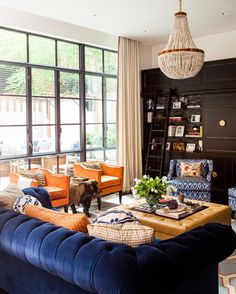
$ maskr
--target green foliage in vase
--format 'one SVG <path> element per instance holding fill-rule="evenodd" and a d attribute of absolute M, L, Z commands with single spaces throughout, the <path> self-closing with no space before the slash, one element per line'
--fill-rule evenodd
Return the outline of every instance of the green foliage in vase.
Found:
<path fill-rule="evenodd" d="M 141 179 L 135 179 L 135 185 L 132 189 L 134 195 L 139 195 L 140 197 L 144 197 L 147 199 L 151 198 L 156 200 L 156 201 L 166 194 L 167 188 L 170 184 L 166 177 L 158 178 L 160 177 L 153 178 L 148 175 L 144 175 Z"/>

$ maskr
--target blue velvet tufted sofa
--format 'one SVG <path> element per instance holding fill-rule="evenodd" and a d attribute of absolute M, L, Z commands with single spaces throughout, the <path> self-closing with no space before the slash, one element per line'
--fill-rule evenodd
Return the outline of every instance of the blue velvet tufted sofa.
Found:
<path fill-rule="evenodd" d="M 218 224 L 208 224 L 183 234 L 175 238 L 154 244 L 142 245 L 136 248 L 132 248 L 122 244 L 112 244 L 100 239 L 72 231 L 19 214 L 15 212 L 0 208 L 0 288 L 12 294 L 61 294 L 83 294 L 88 293 L 111 294 L 152 294 L 156 293 L 195 294 L 218 293 L 218 278 L 217 271 L 218 263 L 230 255 L 236 247 L 236 236 L 231 227 Z"/>

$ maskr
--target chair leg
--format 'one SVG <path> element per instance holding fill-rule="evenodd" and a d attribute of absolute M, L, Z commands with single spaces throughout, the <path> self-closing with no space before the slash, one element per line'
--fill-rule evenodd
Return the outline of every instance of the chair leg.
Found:
<path fill-rule="evenodd" d="M 119 201 L 121 205 L 122 203 L 122 195 L 123 195 L 122 191 L 119 191 Z"/>
<path fill-rule="evenodd" d="M 99 210 L 101 210 L 101 197 L 99 196 L 97 196 L 98 211 Z"/>
<path fill-rule="evenodd" d="M 77 211 L 75 207 L 75 204 L 71 204 L 72 213 L 74 214 L 78 212 Z"/>
<path fill-rule="evenodd" d="M 68 205 L 65 205 L 64 208 L 64 212 L 67 213 L 68 213 Z"/>

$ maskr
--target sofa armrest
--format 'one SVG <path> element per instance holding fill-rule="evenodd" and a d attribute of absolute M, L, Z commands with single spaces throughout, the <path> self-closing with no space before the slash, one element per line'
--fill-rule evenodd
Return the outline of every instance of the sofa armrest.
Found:
<path fill-rule="evenodd" d="M 152 271 L 152 277 L 162 277 L 161 283 L 166 291 L 165 287 L 169 286 L 169 277 L 171 277 L 171 287 L 174 285 L 178 286 L 184 280 L 186 281 L 198 276 L 202 272 L 217 264 L 229 256 L 234 252 L 236 245 L 236 235 L 230 226 L 214 223 L 210 223 L 191 230 L 172 239 L 162 241 L 154 245 L 150 248 L 148 257 L 144 256 L 144 253 L 147 245 L 142 245 L 137 248 L 137 257 L 143 256 L 142 262 L 148 266 L 145 269 L 146 273 Z M 147 264 L 150 258 L 154 264 L 159 264 L 161 259 L 165 267 L 157 266 L 153 268 L 153 264 Z M 148 276 L 143 271 L 144 279 Z"/>
<path fill-rule="evenodd" d="M 104 171 L 95 169 L 88 168 L 84 166 L 83 166 L 79 163 L 75 163 L 74 166 L 74 176 L 77 177 L 87 177 L 91 180 L 96 180 L 98 183 L 99 186 L 101 183 L 101 177 Z"/>
<path fill-rule="evenodd" d="M 123 179 L 124 167 L 122 166 L 110 165 L 106 163 L 102 162 L 100 162 L 100 164 L 105 175 L 118 177 L 119 179 Z"/>

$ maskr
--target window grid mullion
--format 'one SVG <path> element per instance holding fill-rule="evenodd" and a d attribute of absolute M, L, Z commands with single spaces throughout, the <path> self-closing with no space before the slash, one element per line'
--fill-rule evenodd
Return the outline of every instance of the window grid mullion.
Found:
<path fill-rule="evenodd" d="M 105 51 L 117 52 L 115 51 L 101 48 L 94 46 L 87 46 L 99 49 L 102 51 L 102 73 L 85 71 L 85 46 L 86 45 L 68 41 L 70 43 L 75 44 L 79 46 L 79 69 L 65 68 L 58 68 L 58 41 L 68 42 L 67 41 L 56 38 L 52 38 L 44 36 L 16 30 L 11 31 L 17 31 L 26 34 L 26 54 L 27 62 L 16 62 L 0 60 L 0 64 L 15 65 L 24 66 L 26 74 L 26 119 L 27 141 L 27 156 L 34 158 L 37 155 L 33 153 L 33 135 L 32 131 L 33 123 L 33 117 L 32 85 L 32 68 L 40 68 L 54 71 L 55 106 L 55 124 L 47 124 L 50 125 L 55 125 L 55 151 L 46 153 L 44 155 L 51 154 L 56 154 L 57 158 L 59 154 L 64 154 L 61 150 L 60 142 L 61 132 L 61 116 L 60 109 L 61 105 L 60 100 L 60 71 L 64 71 L 79 74 L 80 78 L 79 80 L 80 98 L 80 121 L 79 125 L 81 125 L 80 139 L 81 145 L 80 144 L 81 152 L 71 150 L 71 152 L 81 153 L 81 160 L 86 160 L 86 123 L 85 92 L 85 75 L 87 74 L 101 77 L 102 81 L 102 123 L 94 123 L 94 125 L 102 125 L 102 133 L 103 137 L 102 146 L 92 150 L 103 150 L 105 160 L 105 153 L 106 149 L 110 149 L 107 145 L 107 110 L 106 87 L 106 78 L 117 78 L 116 75 L 105 73 Z M 30 64 L 30 56 L 29 39 L 31 35 L 41 37 L 48 38 L 55 41 L 55 66 L 51 66 L 36 64 Z M 14 156 L 11 158 L 25 158 L 25 156 Z M 47 99 L 52 97 L 43 97 Z M 29 168 L 30 166 L 30 158 L 29 159 Z M 76 97 L 71 99 L 77 99 Z"/>

